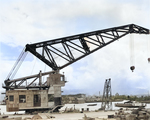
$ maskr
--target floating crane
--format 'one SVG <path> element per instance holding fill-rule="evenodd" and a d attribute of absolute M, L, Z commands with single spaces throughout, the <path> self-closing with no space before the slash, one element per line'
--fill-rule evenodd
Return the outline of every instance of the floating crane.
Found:
<path fill-rule="evenodd" d="M 6 97 L 7 111 L 14 111 L 25 110 L 26 112 L 30 112 L 33 110 L 47 109 L 51 109 L 55 107 L 56 106 L 61 105 L 61 87 L 65 85 L 65 79 L 64 75 L 60 74 L 59 73 L 60 70 L 81 59 L 100 49 L 121 38 L 128 34 L 136 33 L 137 34 L 150 34 L 150 30 L 139 26 L 134 24 L 131 24 L 127 25 L 116 27 L 100 30 L 95 31 L 81 34 L 65 37 L 60 38 L 32 44 L 27 44 L 15 64 L 5 81 L 5 85 L 2 87 L 6 89 Z M 43 73 L 40 70 L 40 73 L 35 75 L 28 76 L 20 78 L 14 79 L 13 78 L 18 70 L 18 69 L 26 55 L 27 51 L 31 53 L 38 58 L 52 69 L 52 71 Z M 44 83 L 42 83 L 42 77 L 46 75 L 50 75 Z M 38 84 L 34 85 L 35 81 L 38 81 Z M 56 61 L 55 57 L 59 58 Z M 22 90 L 17 90 L 20 89 Z"/>

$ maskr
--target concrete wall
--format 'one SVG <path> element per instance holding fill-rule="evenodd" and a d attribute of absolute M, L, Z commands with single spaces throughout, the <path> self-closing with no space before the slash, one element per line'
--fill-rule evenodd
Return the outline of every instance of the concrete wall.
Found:
<path fill-rule="evenodd" d="M 61 100 L 61 87 L 64 86 L 65 86 L 66 81 L 64 79 L 64 75 L 60 74 L 53 74 L 49 75 L 49 76 L 47 80 L 48 86 L 50 86 L 48 94 L 54 94 L 54 105 L 56 106 L 61 104 L 62 103 Z M 51 105 L 50 102 L 49 105 Z"/>
<path fill-rule="evenodd" d="M 18 98 L 19 100 L 18 95 L 18 93 L 10 91 L 8 91 L 7 93 L 6 91 L 6 96 L 8 99 L 6 101 L 7 107 L 6 105 L 6 110 L 9 111 L 18 111 L 19 109 L 19 103 Z M 10 96 L 14 96 L 14 101 L 10 101 Z"/>
<path fill-rule="evenodd" d="M 48 107 L 48 91 L 46 90 L 44 91 L 43 89 L 41 92 L 41 106 L 44 107 Z"/>
<path fill-rule="evenodd" d="M 6 94 L 7 97 L 8 95 L 8 100 L 6 102 L 7 107 L 7 111 L 18 111 L 20 108 L 20 110 L 23 109 L 30 109 L 32 108 L 33 109 L 37 107 L 34 107 L 34 95 L 36 94 L 40 94 L 41 96 L 41 106 L 38 107 L 41 108 L 46 108 L 50 107 L 48 105 L 48 90 L 10 90 L 12 91 L 7 91 Z M 26 99 L 24 103 L 20 103 L 19 100 L 19 95 L 24 95 L 26 96 L 25 100 Z M 14 96 L 14 101 L 9 101 L 9 96 L 12 95 Z M 51 105 L 52 107 L 52 102 Z"/>

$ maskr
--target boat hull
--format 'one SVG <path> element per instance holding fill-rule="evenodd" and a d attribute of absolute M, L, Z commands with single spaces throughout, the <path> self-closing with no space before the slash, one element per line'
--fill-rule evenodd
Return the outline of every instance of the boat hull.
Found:
<path fill-rule="evenodd" d="M 138 105 L 134 104 L 128 104 L 118 103 L 114 105 L 116 106 L 114 107 L 121 107 L 132 108 L 145 107 L 146 105 L 147 104 L 142 104 L 142 103 Z"/>

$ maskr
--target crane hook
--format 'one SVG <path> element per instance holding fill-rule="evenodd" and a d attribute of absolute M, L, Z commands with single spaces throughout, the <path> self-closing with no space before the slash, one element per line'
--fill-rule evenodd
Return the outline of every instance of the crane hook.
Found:
<path fill-rule="evenodd" d="M 148 58 L 148 63 L 150 63 L 150 58 Z"/>
<path fill-rule="evenodd" d="M 132 72 L 134 71 L 135 67 L 136 66 L 131 66 L 130 68 Z"/>

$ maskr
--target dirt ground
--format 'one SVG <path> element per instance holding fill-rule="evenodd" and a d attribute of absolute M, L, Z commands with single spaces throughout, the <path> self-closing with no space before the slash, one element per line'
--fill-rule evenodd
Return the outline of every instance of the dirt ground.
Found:
<path fill-rule="evenodd" d="M 39 113 L 38 115 L 45 119 L 47 116 L 51 116 L 49 117 L 53 116 L 54 118 L 51 119 L 54 120 L 75 120 L 84 119 L 82 118 L 86 115 L 87 117 L 96 118 L 108 118 L 108 115 L 112 115 L 115 114 L 115 111 L 105 111 L 107 112 L 103 111 L 98 111 L 100 112 L 90 112 L 76 113 Z M 35 115 L 9 115 L 9 118 L 22 117 L 22 120 L 25 118 L 31 118 Z"/>

